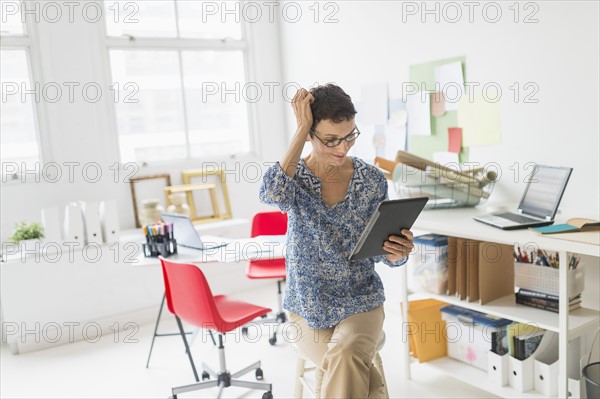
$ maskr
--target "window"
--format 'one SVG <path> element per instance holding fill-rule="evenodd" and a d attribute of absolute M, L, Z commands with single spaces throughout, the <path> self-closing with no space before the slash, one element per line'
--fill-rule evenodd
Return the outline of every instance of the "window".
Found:
<path fill-rule="evenodd" d="M 0 121 L 0 156 L 3 164 L 2 173 L 18 173 L 19 170 L 26 169 L 30 170 L 34 168 L 34 164 L 40 160 L 36 108 L 37 104 L 41 101 L 38 88 L 33 83 L 30 56 L 30 39 L 27 34 L 25 25 L 21 20 L 20 8 L 16 2 L 9 3 L 0 0 L 0 7 L 7 11 L 3 16 L 3 21 L 0 34 L 0 80 L 1 84 Z M 14 7 L 10 11 L 7 7 Z"/>
<path fill-rule="evenodd" d="M 228 154 L 249 152 L 251 148 L 248 105 L 241 95 L 246 82 L 245 56 L 246 43 L 243 39 L 242 22 L 230 12 L 235 8 L 233 3 L 177 0 L 155 0 L 134 2 L 105 2 L 107 40 L 113 88 L 116 96 L 115 107 L 121 162 L 139 162 L 216 156 Z M 226 18 L 215 17 L 214 6 L 231 8 Z M 211 18 L 206 18 L 209 10 Z"/>

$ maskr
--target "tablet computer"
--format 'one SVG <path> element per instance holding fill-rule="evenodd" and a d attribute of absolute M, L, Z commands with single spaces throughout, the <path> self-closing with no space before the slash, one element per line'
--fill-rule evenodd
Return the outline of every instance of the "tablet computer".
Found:
<path fill-rule="evenodd" d="M 390 235 L 397 235 L 401 236 L 401 229 L 410 229 L 428 201 L 429 197 L 419 197 L 417 198 L 412 198 L 392 200 L 388 200 L 381 202 L 364 229 L 351 254 L 349 259 L 354 260 L 367 258 L 375 256 L 389 254 L 383 248 L 384 243 Z"/>

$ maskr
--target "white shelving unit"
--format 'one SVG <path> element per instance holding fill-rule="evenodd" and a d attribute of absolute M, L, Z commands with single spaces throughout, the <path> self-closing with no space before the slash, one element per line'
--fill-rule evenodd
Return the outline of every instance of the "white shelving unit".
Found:
<path fill-rule="evenodd" d="M 474 208 L 455 209 L 430 210 L 422 213 L 412 229 L 451 236 L 510 245 L 518 243 L 522 246 L 533 245 L 545 250 L 558 251 L 560 259 L 559 277 L 560 281 L 559 293 L 560 301 L 558 314 L 517 304 L 512 295 L 500 298 L 484 305 L 478 303 L 460 300 L 454 296 L 421 293 L 417 294 L 485 313 L 524 323 L 535 323 L 545 329 L 559 333 L 559 384 L 558 397 L 568 397 L 567 384 L 567 352 L 568 342 L 593 328 L 598 328 L 600 321 L 600 311 L 583 308 L 568 313 L 567 278 L 568 267 L 566 263 L 567 255 L 572 253 L 592 256 L 600 260 L 600 243 L 593 244 L 568 241 L 539 235 L 528 230 L 505 231 L 474 221 L 473 216 L 483 212 Z M 445 372 L 464 382 L 501 397 L 540 398 L 545 396 L 534 391 L 522 393 L 508 386 L 498 387 L 488 382 L 487 372 L 447 357 L 420 364 L 428 367 L 432 367 Z M 410 378 L 411 364 L 408 340 L 405 340 L 405 377 Z M 408 303 L 407 275 L 406 268 L 403 268 L 401 285 L 403 302 Z M 589 290 L 599 286 L 597 281 L 585 281 Z M 403 319 L 408 321 L 408 306 L 403 306 Z M 597 263 L 586 267 L 598 267 Z"/>

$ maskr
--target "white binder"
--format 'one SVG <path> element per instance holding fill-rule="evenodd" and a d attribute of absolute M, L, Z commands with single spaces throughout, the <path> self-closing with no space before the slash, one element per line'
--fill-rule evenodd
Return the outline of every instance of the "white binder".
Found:
<path fill-rule="evenodd" d="M 82 200 L 80 203 L 83 211 L 84 219 L 84 226 L 86 241 L 87 244 L 91 243 L 102 244 L 102 233 L 101 229 L 100 218 L 99 203 L 95 201 L 84 202 Z"/>
<path fill-rule="evenodd" d="M 62 241 L 61 226 L 60 220 L 59 211 L 58 207 L 50 207 L 42 209 L 41 214 L 42 225 L 44 229 L 44 242 L 50 242 L 59 243 Z"/>
<path fill-rule="evenodd" d="M 509 374 L 508 372 L 509 385 L 520 392 L 527 392 L 533 390 L 536 382 L 534 378 L 534 364 L 536 359 L 546 353 L 546 351 L 555 346 L 558 348 L 558 334 L 551 331 L 545 331 L 541 341 L 534 353 L 529 357 L 521 361 L 513 357 L 509 357 Z M 556 382 L 557 378 L 553 380 Z"/>
<path fill-rule="evenodd" d="M 81 248 L 85 244 L 84 227 L 83 214 L 80 205 L 74 201 L 65 206 L 64 235 L 64 241 L 70 243 L 77 243 Z"/>
<path fill-rule="evenodd" d="M 488 377 L 492 383 L 496 386 L 504 386 L 508 385 L 508 364 L 509 354 L 499 355 L 489 350 L 488 355 Z"/>
<path fill-rule="evenodd" d="M 107 201 L 102 201 L 100 204 L 100 220 L 101 224 L 102 234 L 103 241 L 107 244 L 111 244 L 118 242 L 119 236 L 119 230 L 120 232 L 116 200 L 109 200 Z"/>

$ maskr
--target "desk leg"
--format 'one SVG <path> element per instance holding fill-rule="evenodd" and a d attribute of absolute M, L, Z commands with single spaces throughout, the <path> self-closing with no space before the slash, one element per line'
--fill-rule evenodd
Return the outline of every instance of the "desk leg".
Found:
<path fill-rule="evenodd" d="M 408 335 L 408 299 L 407 276 L 407 269 L 406 265 L 401 267 L 400 275 L 401 281 L 400 288 L 401 286 L 402 312 L 402 322 L 401 326 L 402 341 L 404 345 L 403 352 L 402 356 L 404 364 L 404 375 L 405 379 L 411 379 L 410 366 L 410 349 Z"/>

